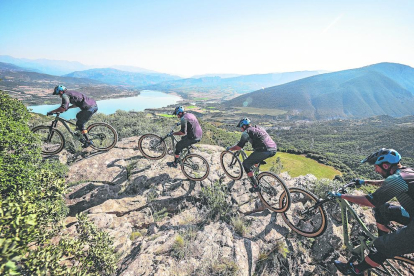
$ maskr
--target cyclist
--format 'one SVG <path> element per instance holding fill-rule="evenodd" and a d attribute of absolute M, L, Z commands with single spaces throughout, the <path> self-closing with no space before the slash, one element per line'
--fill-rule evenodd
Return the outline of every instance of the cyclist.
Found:
<path fill-rule="evenodd" d="M 374 213 L 378 229 L 378 233 L 379 237 L 374 241 L 374 250 L 369 253 L 360 264 L 335 262 L 335 264 L 339 271 L 346 275 L 363 275 L 363 271 L 380 265 L 387 259 L 397 256 L 414 252 L 414 210 L 414 171 L 412 168 L 404 167 L 400 164 L 401 156 L 396 150 L 383 148 L 369 156 L 360 162 L 363 163 L 367 162 L 372 165 L 375 165 L 375 172 L 379 173 L 385 180 L 365 180 L 359 179 L 355 180 L 356 185 L 371 184 L 377 186 L 381 186 L 373 193 L 368 195 L 356 196 L 331 192 L 330 194 L 336 197 L 340 197 L 346 200 L 360 205 L 374 207 Z M 395 232 L 391 232 L 387 226 L 390 221 L 395 221 L 406 226 Z M 393 205 L 386 203 L 396 196 L 401 206 Z"/>
<path fill-rule="evenodd" d="M 85 124 L 98 109 L 97 104 L 93 99 L 88 97 L 82 93 L 77 91 L 67 90 L 65 86 L 59 85 L 54 88 L 53 95 L 59 95 L 62 99 L 62 103 L 60 107 L 54 110 L 47 112 L 47 116 L 57 113 L 61 113 L 66 111 L 69 109 L 78 107 L 82 110 L 76 114 L 77 119 L 76 126 L 76 130 L 75 134 L 79 136 L 83 133 L 83 138 L 79 139 L 83 143 L 83 147 L 86 148 L 94 143 L 89 139 L 87 135 L 87 131 L 85 128 Z M 69 104 L 73 104 L 70 107 Z"/>
<path fill-rule="evenodd" d="M 202 130 L 200 125 L 195 115 L 194 114 L 185 112 L 183 106 L 177 106 L 172 114 L 176 116 L 181 119 L 181 127 L 180 131 L 171 133 L 168 135 L 177 135 L 181 136 L 184 135 L 181 140 L 177 143 L 175 151 L 175 158 L 173 162 L 167 162 L 167 165 L 171 167 L 177 167 L 178 159 L 180 154 L 183 149 L 188 147 L 191 145 L 196 143 L 200 141 L 202 137 Z"/>
<path fill-rule="evenodd" d="M 251 121 L 247 118 L 242 118 L 236 126 L 243 132 L 240 140 L 237 144 L 231 147 L 227 147 L 226 149 L 231 151 L 235 151 L 239 150 L 244 147 L 247 142 L 251 142 L 254 151 L 248 158 L 243 161 L 243 166 L 245 170 L 251 181 L 253 187 L 248 190 L 251 192 L 256 192 L 260 191 L 257 181 L 251 169 L 252 166 L 259 163 L 264 160 L 275 155 L 277 150 L 277 146 L 268 133 L 262 128 L 258 126 L 252 126 Z"/>

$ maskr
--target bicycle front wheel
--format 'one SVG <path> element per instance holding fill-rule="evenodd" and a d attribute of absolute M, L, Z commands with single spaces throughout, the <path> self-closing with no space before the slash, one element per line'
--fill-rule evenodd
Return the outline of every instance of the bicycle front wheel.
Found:
<path fill-rule="evenodd" d="M 138 142 L 138 148 L 142 155 L 149 159 L 154 160 L 158 160 L 162 158 L 166 155 L 167 151 L 167 147 L 165 141 L 160 137 L 154 134 L 146 134 L 142 136 L 141 136 Z"/>
<path fill-rule="evenodd" d="M 322 205 L 316 205 L 319 201 L 315 195 L 308 191 L 298 188 L 289 188 L 291 203 L 290 209 L 283 213 L 282 212 L 282 217 L 285 222 L 292 230 L 301 235 L 307 237 L 317 237 L 323 234 L 327 227 L 327 215 Z M 284 192 L 281 196 L 280 202 L 283 202 L 286 195 Z"/>
<path fill-rule="evenodd" d="M 235 156 L 232 152 L 228 151 L 223 151 L 220 156 L 220 163 L 222 168 L 226 174 L 228 176 L 232 179 L 235 180 L 239 180 L 242 178 L 243 174 L 243 170 L 242 165 L 238 157 Z"/>
<path fill-rule="evenodd" d="M 90 146 L 94 149 L 100 151 L 107 151 L 113 148 L 116 144 L 118 140 L 118 135 L 116 131 L 113 127 L 108 124 L 104 123 L 94 123 L 87 128 L 89 139 L 94 143 Z"/>
<path fill-rule="evenodd" d="M 63 149 L 65 144 L 65 140 L 63 135 L 60 131 L 49 126 L 37 126 L 32 129 L 32 132 L 40 136 L 41 144 L 41 150 L 42 154 L 49 155 L 57 154 L 58 153 Z"/>
<path fill-rule="evenodd" d="M 268 172 L 261 172 L 257 177 L 258 184 L 260 188 L 260 192 L 258 194 L 260 198 L 267 208 L 275 212 L 280 213 L 284 212 L 289 209 L 290 205 L 290 195 L 289 190 L 284 181 L 276 175 L 272 173 Z M 285 196 L 281 197 L 282 194 L 285 194 Z"/>
<path fill-rule="evenodd" d="M 210 170 L 209 165 L 206 159 L 205 160 L 202 156 L 195 154 L 189 154 L 182 160 L 181 165 L 181 169 L 183 173 L 188 179 L 196 181 L 201 181 L 208 177 L 209 172 Z"/>

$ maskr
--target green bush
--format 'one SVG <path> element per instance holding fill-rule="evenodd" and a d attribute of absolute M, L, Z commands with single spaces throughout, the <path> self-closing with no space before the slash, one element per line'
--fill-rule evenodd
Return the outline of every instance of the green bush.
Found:
<path fill-rule="evenodd" d="M 51 162 L 43 161 L 41 156 L 39 139 L 31 131 L 28 125 L 30 115 L 23 104 L 0 91 L 0 157 L 0 275 L 87 275 L 110 275 L 115 271 L 116 257 L 113 251 L 112 242 L 106 233 L 99 230 L 83 216 L 79 216 L 77 229 L 80 236 L 75 238 L 62 236 L 63 220 L 68 213 L 63 196 L 66 192 L 66 185 L 64 177 L 68 169 L 58 162 Z"/>
<path fill-rule="evenodd" d="M 209 217 L 212 219 L 222 219 L 229 222 L 231 208 L 231 204 L 227 200 L 226 186 L 221 184 L 220 182 L 216 181 L 211 186 L 203 187 L 200 195 L 203 202 L 207 207 L 209 211 Z"/>

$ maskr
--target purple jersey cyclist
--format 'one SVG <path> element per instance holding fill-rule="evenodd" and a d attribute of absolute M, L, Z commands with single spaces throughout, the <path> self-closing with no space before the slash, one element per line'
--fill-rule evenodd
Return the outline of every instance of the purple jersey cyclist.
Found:
<path fill-rule="evenodd" d="M 177 106 L 172 114 L 176 116 L 181 119 L 181 127 L 180 131 L 172 133 L 171 135 L 184 135 L 181 140 L 177 143 L 175 151 L 175 158 L 173 162 L 168 162 L 167 164 L 172 167 L 177 167 L 178 158 L 180 154 L 183 149 L 188 147 L 191 145 L 200 141 L 202 137 L 202 130 L 200 125 L 195 115 L 194 114 L 185 112 L 183 106 Z"/>
<path fill-rule="evenodd" d="M 414 252 L 414 170 L 410 168 L 402 166 L 400 162 L 401 158 L 400 154 L 396 150 L 383 148 L 361 161 L 363 163 L 367 162 L 372 165 L 375 165 L 375 171 L 382 176 L 385 180 L 363 180 L 359 179 L 355 180 L 357 185 L 370 184 L 380 187 L 373 193 L 368 195 L 356 196 L 331 192 L 331 196 L 340 197 L 348 201 L 365 206 L 373 207 L 379 236 L 374 242 L 375 251 L 371 251 L 362 262 L 357 264 L 353 263 L 343 263 L 335 260 L 336 267 L 345 275 L 364 275 L 364 271 L 373 267 L 378 267 L 387 259 L 397 256 Z M 406 226 L 395 232 L 390 232 L 388 225 L 390 221 L 394 221 Z M 388 201 L 395 197 L 402 206 L 389 204 Z"/>
<path fill-rule="evenodd" d="M 77 120 L 76 124 L 77 128 L 84 137 L 80 139 L 83 143 L 83 147 L 85 148 L 93 144 L 91 140 L 87 137 L 87 131 L 85 128 L 85 124 L 98 109 L 96 101 L 88 97 L 82 93 L 77 91 L 67 90 L 63 85 L 59 85 L 54 88 L 53 95 L 59 95 L 62 99 L 62 103 L 60 107 L 54 110 L 47 112 L 47 115 L 51 115 L 55 113 L 61 113 L 66 111 L 71 108 L 79 107 L 81 110 L 76 116 Z"/>
<path fill-rule="evenodd" d="M 240 127 L 241 131 L 243 132 L 240 140 L 237 145 L 227 148 L 227 150 L 239 150 L 244 147 L 247 142 L 251 142 L 254 151 L 248 158 L 243 161 L 243 166 L 251 181 L 253 188 L 248 189 L 251 192 L 256 192 L 260 191 L 257 181 L 251 169 L 252 166 L 259 163 L 264 160 L 275 155 L 277 150 L 277 146 L 265 129 L 258 126 L 252 126 L 250 121 L 248 118 L 244 118 L 240 120 L 236 127 Z"/>

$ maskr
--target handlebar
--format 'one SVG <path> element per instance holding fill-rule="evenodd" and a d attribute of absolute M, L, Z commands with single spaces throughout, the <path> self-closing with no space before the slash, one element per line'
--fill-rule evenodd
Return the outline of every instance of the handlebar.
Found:
<path fill-rule="evenodd" d="M 336 192 L 343 194 L 349 193 L 348 192 L 346 188 L 354 188 L 356 187 L 356 183 L 354 182 L 350 182 L 339 188 L 338 189 Z M 328 194 L 327 197 L 329 199 L 334 199 L 334 197 L 329 196 Z M 329 192 L 328 190 L 327 195 Z"/>

